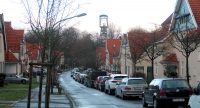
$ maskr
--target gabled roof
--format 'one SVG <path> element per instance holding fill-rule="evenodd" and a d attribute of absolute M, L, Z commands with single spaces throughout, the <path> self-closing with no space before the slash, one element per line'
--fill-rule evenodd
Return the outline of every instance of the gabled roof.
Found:
<path fill-rule="evenodd" d="M 195 19 L 198 25 L 200 24 L 200 0 L 188 0 L 192 11 Z"/>
<path fill-rule="evenodd" d="M 23 40 L 24 30 L 21 30 L 13 29 L 11 25 L 11 22 L 3 22 L 5 23 L 5 27 L 6 35 L 7 45 L 8 49 L 15 53 L 19 53 L 20 49 L 20 42 Z"/>
<path fill-rule="evenodd" d="M 20 42 L 23 40 L 24 30 L 21 30 L 13 29 L 11 25 L 11 22 L 4 22 L 5 26 L 5 32 L 6 36 L 7 46 L 8 51 L 6 51 L 5 56 L 6 63 L 7 62 L 19 62 L 15 56 L 12 54 L 16 53 L 20 53 Z"/>
<path fill-rule="evenodd" d="M 119 55 L 120 50 L 121 40 L 119 39 L 107 39 L 106 41 L 106 45 L 109 55 L 109 59 L 111 65 L 112 63 L 113 57 L 115 57 Z"/>
<path fill-rule="evenodd" d="M 173 12 L 172 24 L 170 28 L 171 29 L 173 29 L 174 28 L 175 18 L 177 15 L 181 6 L 182 2 L 185 2 L 187 7 L 192 19 L 193 23 L 196 28 L 199 26 L 200 22 L 200 0 L 177 0 L 177 2 L 174 13 Z"/>
<path fill-rule="evenodd" d="M 8 62 L 18 62 L 18 60 L 13 53 L 14 52 L 12 52 L 9 50 L 5 52 L 5 61 Z"/>

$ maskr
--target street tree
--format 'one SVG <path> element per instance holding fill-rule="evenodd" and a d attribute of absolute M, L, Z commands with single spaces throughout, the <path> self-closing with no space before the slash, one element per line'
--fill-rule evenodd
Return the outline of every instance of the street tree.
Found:
<path fill-rule="evenodd" d="M 176 49 L 185 57 L 186 63 L 186 76 L 188 83 L 189 81 L 190 76 L 189 73 L 189 58 L 191 53 L 193 52 L 199 47 L 200 43 L 200 29 L 198 26 L 197 28 L 190 26 L 192 25 L 189 21 L 189 19 L 187 19 L 186 23 L 182 24 L 180 23 L 182 22 L 176 22 L 177 26 L 176 26 L 177 28 L 171 31 L 170 38 L 169 37 L 168 41 L 172 47 Z"/>
<path fill-rule="evenodd" d="M 77 8 L 72 8 L 73 6 L 72 7 L 73 0 L 26 0 L 22 0 L 22 3 L 27 13 L 28 24 L 30 24 L 30 28 L 31 30 L 32 36 L 35 36 L 38 41 L 39 45 L 41 45 L 42 51 L 39 53 L 43 53 L 40 55 L 48 55 L 46 59 L 45 56 L 42 56 L 42 63 L 45 63 L 45 58 L 47 62 L 50 63 L 54 64 L 53 66 L 55 66 L 55 62 L 53 57 L 50 56 L 54 55 L 57 50 L 58 46 L 61 46 L 60 42 L 62 39 L 61 31 L 64 26 L 65 26 L 67 21 L 75 17 L 79 17 L 80 16 L 68 17 L 77 10 L 78 6 Z M 51 92 L 53 92 L 53 85 L 50 86 L 50 82 L 53 82 L 54 78 L 55 78 L 54 75 L 49 72 L 48 71 L 47 80 L 47 87 L 46 92 L 47 90 L 45 101 L 47 106 L 45 107 L 48 107 L 49 95 L 49 90 L 48 90 L 51 86 Z M 41 101 L 42 81 L 42 75 L 40 78 L 39 101 L 38 108 L 41 108 Z M 58 55 L 60 54 L 55 54 Z"/>
<path fill-rule="evenodd" d="M 137 75 L 136 74 L 136 64 L 142 59 L 142 55 L 144 52 L 145 51 L 138 46 L 140 41 L 138 41 L 138 37 L 144 36 L 147 32 L 147 31 L 141 28 L 135 28 L 131 29 L 128 33 L 128 37 L 129 43 L 128 41 L 130 48 L 131 57 L 133 64 L 133 76 Z"/>
<path fill-rule="evenodd" d="M 165 49 L 166 49 L 161 40 L 165 37 L 165 33 L 162 28 L 156 28 L 156 29 L 150 32 L 144 33 L 141 35 L 137 37 L 137 43 L 136 43 L 138 47 L 142 49 L 144 52 L 142 56 L 143 60 L 144 58 L 145 60 L 146 56 L 151 63 L 151 75 L 149 80 L 155 79 L 154 78 L 154 60 L 162 54 Z"/>
<path fill-rule="evenodd" d="M 121 34 L 121 29 L 118 27 L 113 23 L 109 23 L 108 28 L 108 34 L 107 35 L 109 39 L 119 38 L 119 37 Z"/>

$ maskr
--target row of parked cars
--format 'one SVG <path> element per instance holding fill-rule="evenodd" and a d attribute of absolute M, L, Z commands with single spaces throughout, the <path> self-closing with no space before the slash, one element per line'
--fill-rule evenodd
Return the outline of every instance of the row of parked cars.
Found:
<path fill-rule="evenodd" d="M 154 108 L 161 108 L 171 106 L 181 106 L 185 108 L 199 108 L 200 104 L 200 96 L 196 96 L 200 94 L 200 83 L 197 88 L 193 89 L 192 88 L 185 79 L 177 78 L 160 78 L 152 80 L 149 84 L 142 78 L 131 78 L 129 77 L 125 74 L 108 74 L 110 75 L 97 76 L 93 82 L 94 86 L 90 86 L 102 91 L 106 92 L 105 93 L 114 95 L 117 97 L 122 97 L 120 98 L 125 99 L 128 97 L 141 97 L 142 101 L 143 107 L 154 106 Z M 87 72 L 84 77 L 86 81 L 87 77 Z M 196 95 L 192 94 L 195 93 Z"/>

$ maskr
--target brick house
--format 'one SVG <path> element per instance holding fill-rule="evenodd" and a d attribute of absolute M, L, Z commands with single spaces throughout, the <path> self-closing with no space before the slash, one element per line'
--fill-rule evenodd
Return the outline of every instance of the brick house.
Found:
<path fill-rule="evenodd" d="M 4 22 L 5 26 L 6 39 L 7 45 L 7 49 L 5 53 L 5 73 L 8 74 L 22 74 L 22 70 L 21 66 L 22 66 L 20 55 L 20 44 L 22 43 L 24 34 L 24 30 L 21 30 L 12 28 L 11 23 L 12 22 Z"/>

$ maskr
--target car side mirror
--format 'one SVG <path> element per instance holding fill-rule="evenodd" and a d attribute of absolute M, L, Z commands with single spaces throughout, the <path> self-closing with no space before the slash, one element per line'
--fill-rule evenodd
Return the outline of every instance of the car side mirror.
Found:
<path fill-rule="evenodd" d="M 193 91 L 195 95 L 199 95 L 200 93 L 200 91 L 196 88 L 194 88 Z"/>

